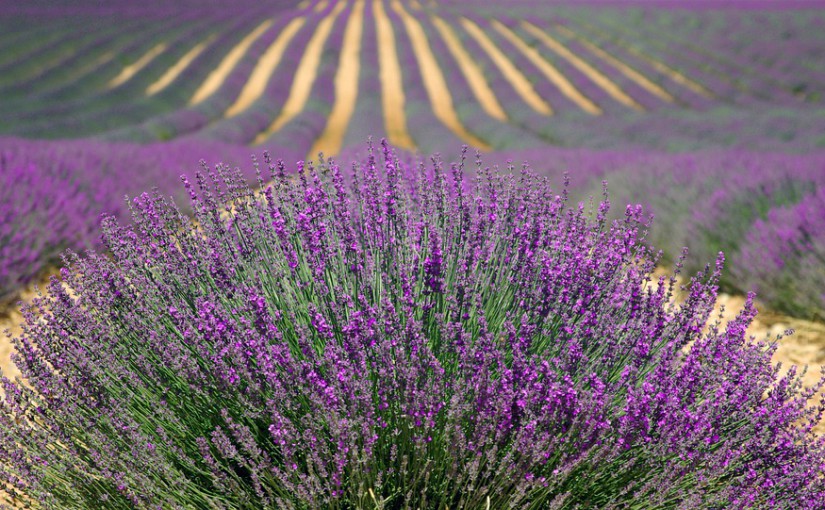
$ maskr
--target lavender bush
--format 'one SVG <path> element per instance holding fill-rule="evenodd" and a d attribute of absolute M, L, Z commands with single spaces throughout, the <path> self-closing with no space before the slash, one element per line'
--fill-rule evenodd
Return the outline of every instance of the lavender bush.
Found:
<path fill-rule="evenodd" d="M 14 291 L 32 279 L 51 261 L 58 260 L 61 252 L 70 247 L 77 249 L 92 247 L 87 241 L 95 238 L 92 234 L 94 227 L 93 221 L 77 222 L 78 218 L 91 216 L 89 199 L 80 190 L 78 185 L 67 172 L 60 169 L 46 169 L 34 164 L 13 164 L 0 159 L 0 305 L 5 305 L 14 295 Z"/>
<path fill-rule="evenodd" d="M 566 190 L 553 191 L 545 180 L 530 173 L 498 174 L 479 166 L 473 180 L 464 177 L 464 163 L 405 166 L 385 146 L 346 175 L 333 161 L 322 161 L 294 180 L 280 163 L 269 164 L 271 182 L 253 194 L 238 173 L 222 166 L 185 181 L 195 213 L 195 224 L 156 192 L 133 200 L 134 225 L 125 227 L 109 217 L 102 228 L 110 255 L 68 256 L 68 266 L 49 284 L 49 294 L 27 307 L 24 334 L 15 340 L 27 385 L 4 380 L 0 433 L 0 474 L 20 505 L 53 508 L 819 508 L 825 505 L 825 440 L 812 438 L 811 428 L 824 406 L 806 407 L 807 396 L 794 369 L 781 378 L 769 362 L 773 346 L 745 339 L 745 329 L 755 312 L 751 302 L 727 328 L 702 329 L 711 312 L 721 265 L 696 276 L 684 306 L 669 305 L 675 279 L 650 282 L 656 259 L 644 247 L 640 208 L 628 207 L 624 219 L 610 223 L 606 199 L 588 220 L 587 207 L 568 206 Z"/>

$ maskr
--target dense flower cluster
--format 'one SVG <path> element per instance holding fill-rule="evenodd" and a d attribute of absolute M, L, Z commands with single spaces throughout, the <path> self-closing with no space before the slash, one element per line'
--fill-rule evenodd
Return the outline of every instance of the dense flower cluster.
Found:
<path fill-rule="evenodd" d="M 825 444 L 809 432 L 823 406 L 810 407 L 794 370 L 782 377 L 770 363 L 771 345 L 747 340 L 744 331 L 755 312 L 751 302 L 728 327 L 703 329 L 711 313 L 722 262 L 693 279 L 688 300 L 680 307 L 671 303 L 675 279 L 649 280 L 657 260 L 644 247 L 642 209 L 628 206 L 623 220 L 607 220 L 609 204 L 569 206 L 566 189 L 555 193 L 545 180 L 526 171 L 498 174 L 478 165 L 473 179 L 464 177 L 464 163 L 406 166 L 386 147 L 344 172 L 332 160 L 303 168 L 296 178 L 266 158 L 272 176 L 253 194 L 238 173 L 222 166 L 184 181 L 197 217 L 194 224 L 158 194 L 145 194 L 133 200 L 134 225 L 104 221 L 105 242 L 112 255 L 73 256 L 46 296 L 25 310 L 27 322 L 16 359 L 28 384 L 4 381 L 0 431 L 0 477 L 24 505 L 36 500 L 45 508 L 712 508 L 822 508 L 825 503 Z"/>

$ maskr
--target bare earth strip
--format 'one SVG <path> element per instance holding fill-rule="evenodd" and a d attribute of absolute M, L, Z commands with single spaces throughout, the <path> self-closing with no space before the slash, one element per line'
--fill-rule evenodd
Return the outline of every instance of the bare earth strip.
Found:
<path fill-rule="evenodd" d="M 161 91 L 170 85 L 206 48 L 216 37 L 213 35 L 196 45 L 185 54 L 173 65 L 157 80 L 146 88 L 146 94 L 150 96 L 155 94 Z"/>
<path fill-rule="evenodd" d="M 535 111 L 543 115 L 553 115 L 553 110 L 549 103 L 538 94 L 529 80 L 506 56 L 483 31 L 478 25 L 466 18 L 461 18 L 461 24 L 469 35 L 477 42 L 522 99 Z"/>
<path fill-rule="evenodd" d="M 602 112 L 601 108 L 579 91 L 558 69 L 545 59 L 541 55 L 537 50 L 527 44 L 506 26 L 496 20 L 491 20 L 492 27 L 503 36 L 512 44 L 540 70 L 548 80 L 552 83 L 569 99 L 576 104 L 583 110 L 593 115 L 600 115 Z"/>
<path fill-rule="evenodd" d="M 159 43 L 133 63 L 123 68 L 122 71 L 107 84 L 107 89 L 112 89 L 121 85 L 130 79 L 159 55 L 166 50 L 168 45 L 165 43 Z"/>
<path fill-rule="evenodd" d="M 338 2 L 335 7 L 318 25 L 315 32 L 307 45 L 305 52 L 295 73 L 290 93 L 279 115 L 268 128 L 257 135 L 252 144 L 261 144 L 279 130 L 302 111 L 309 97 L 316 78 L 318 69 L 326 42 L 332 30 L 335 20 L 346 6 L 346 2 Z"/>
<path fill-rule="evenodd" d="M 412 43 L 413 48 L 430 101 L 433 112 L 440 121 L 464 141 L 475 148 L 487 151 L 491 150 L 490 145 L 467 130 L 461 122 L 455 110 L 449 88 L 428 43 L 426 34 L 416 19 L 405 10 L 399 0 L 392 0 L 392 7 L 401 18 Z"/>
<path fill-rule="evenodd" d="M 376 30 L 379 65 L 379 75 L 382 91 L 382 107 L 386 132 L 389 142 L 400 148 L 408 150 L 415 150 L 416 146 L 407 129 L 405 109 L 405 94 L 403 89 L 402 72 L 398 60 L 393 26 L 385 11 L 382 0 L 374 0 L 373 9 L 376 26 Z"/>
<path fill-rule="evenodd" d="M 108 51 L 96 59 L 88 62 L 84 65 L 76 67 L 69 72 L 63 79 L 65 83 L 68 83 L 83 76 L 87 75 L 92 71 L 101 67 L 113 60 L 116 55 L 116 51 Z"/>
<path fill-rule="evenodd" d="M 705 87 L 698 83 L 687 77 L 679 71 L 642 52 L 630 43 L 618 37 L 610 35 L 610 40 L 629 53 L 646 62 L 657 71 L 666 76 L 674 82 L 706 98 L 713 98 L 716 96 Z M 585 25 L 585 28 L 592 33 L 603 33 L 599 29 L 593 26 Z"/>
<path fill-rule="evenodd" d="M 231 49 L 218 66 L 208 75 L 206 79 L 196 91 L 193 95 L 189 102 L 190 105 L 195 105 L 205 100 L 219 89 L 223 84 L 228 76 L 255 41 L 269 29 L 273 23 L 272 19 L 262 23 L 246 36 L 236 45 Z"/>
<path fill-rule="evenodd" d="M 326 9 L 328 5 L 328 0 L 321 0 L 315 5 L 314 10 L 314 12 L 319 13 Z"/>
<path fill-rule="evenodd" d="M 312 146 L 307 159 L 312 159 L 320 152 L 329 155 L 338 154 L 357 102 L 360 67 L 361 42 L 363 33 L 365 4 L 364 0 L 356 0 L 353 10 L 350 16 L 346 27 L 340 55 L 339 65 L 335 78 L 335 102 L 328 118 L 326 128 Z"/>
<path fill-rule="evenodd" d="M 475 63 L 449 25 L 442 18 L 432 14 L 431 21 L 439 32 L 448 49 L 456 61 L 467 80 L 476 98 L 486 113 L 503 122 L 507 122 L 508 118 L 497 98 L 487 81 L 480 67 Z"/>
<path fill-rule="evenodd" d="M 609 64 L 627 77 L 652 94 L 667 102 L 674 103 L 676 99 L 664 89 L 630 66 L 566 27 L 557 24 L 553 27 L 566 36 L 575 39 L 583 46 L 594 55 Z"/>
<path fill-rule="evenodd" d="M 8 330 L 12 337 L 18 337 L 22 332 L 21 326 L 23 323 L 23 318 L 20 312 L 15 308 L 8 311 L 8 315 L 0 316 L 0 370 L 4 376 L 12 380 L 16 377 L 20 376 L 20 373 L 16 366 L 11 362 L 11 354 L 13 351 L 13 347 L 8 337 L 6 336 L 5 331 Z M 31 297 L 24 295 L 21 299 L 28 301 Z"/>
<path fill-rule="evenodd" d="M 566 60 L 595 83 L 614 99 L 620 103 L 628 107 L 642 112 L 644 108 L 606 76 L 570 50 L 558 41 L 533 24 L 523 20 L 521 24 L 524 29 L 537 38 L 547 47 Z"/>
<path fill-rule="evenodd" d="M 307 21 L 303 16 L 292 20 L 281 32 L 278 37 L 270 46 L 260 58 L 248 80 L 235 102 L 226 111 L 224 116 L 228 118 L 236 115 L 245 110 L 263 95 L 274 72 L 280 63 L 289 44 L 294 37 Z"/>

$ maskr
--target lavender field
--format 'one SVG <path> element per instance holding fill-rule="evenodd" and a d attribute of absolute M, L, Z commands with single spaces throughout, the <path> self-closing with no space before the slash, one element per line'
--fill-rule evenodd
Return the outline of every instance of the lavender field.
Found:
<path fill-rule="evenodd" d="M 0 0 L 0 332 L 0 457 L 0 508 L 612 509 L 825 509 L 825 78 L 825 2 L 756 0 L 608 1 L 269 0 L 95 1 Z"/>

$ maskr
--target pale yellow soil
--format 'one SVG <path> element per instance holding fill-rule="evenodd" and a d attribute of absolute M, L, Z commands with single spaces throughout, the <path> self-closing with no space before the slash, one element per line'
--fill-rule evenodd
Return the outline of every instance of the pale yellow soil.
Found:
<path fill-rule="evenodd" d="M 507 122 L 508 118 L 480 67 L 467 52 L 463 45 L 450 26 L 441 18 L 433 14 L 430 18 L 433 24 L 439 32 L 447 47 L 467 80 L 476 99 L 488 115 L 503 122 Z"/>
<path fill-rule="evenodd" d="M 50 277 L 57 274 L 57 269 L 51 268 L 37 282 L 26 286 L 12 302 L 4 305 L 0 305 L 0 368 L 5 376 L 11 379 L 20 375 L 19 370 L 15 367 L 10 358 L 13 348 L 9 337 L 5 333 L 6 329 L 10 331 L 12 337 L 18 337 L 22 332 L 23 317 L 18 306 L 19 302 L 31 303 L 33 299 L 37 297 L 39 291 L 44 293 Z"/>
<path fill-rule="evenodd" d="M 465 142 L 474 148 L 484 151 L 488 151 L 492 148 L 484 141 L 469 131 L 462 123 L 455 110 L 451 94 L 447 83 L 429 44 L 426 34 L 417 19 L 407 12 L 399 0 L 392 0 L 392 7 L 400 17 L 410 38 L 414 52 L 430 102 L 433 113 L 438 120 Z"/>
<path fill-rule="evenodd" d="M 375 19 L 379 64 L 379 75 L 382 91 L 382 106 L 385 128 L 388 140 L 391 144 L 402 149 L 414 151 L 416 146 L 408 131 L 404 107 L 405 103 L 405 96 L 400 65 L 398 59 L 395 41 L 394 28 L 384 8 L 383 0 L 373 0 L 373 15 Z"/>
<path fill-rule="evenodd" d="M 591 53 L 616 69 L 628 78 L 652 94 L 667 102 L 674 102 L 675 100 L 671 94 L 635 69 L 615 57 L 594 44 L 585 38 L 580 36 L 566 27 L 557 24 L 553 27 L 567 37 L 575 39 Z"/>
<path fill-rule="evenodd" d="M 0 369 L 3 375 L 12 379 L 20 375 L 19 370 L 15 367 L 10 358 L 13 348 L 9 339 L 4 332 L 9 329 L 12 337 L 18 337 L 22 332 L 21 325 L 23 321 L 22 316 L 18 310 L 13 310 L 0 317 Z"/>
<path fill-rule="evenodd" d="M 294 37 L 305 23 L 306 19 L 302 16 L 292 20 L 283 30 L 275 40 L 259 59 L 248 80 L 235 102 L 228 108 L 224 115 L 227 118 L 235 116 L 245 110 L 263 95 L 274 72 L 280 63 L 289 44 Z"/>
<path fill-rule="evenodd" d="M 553 111 L 551 105 L 536 92 L 530 81 L 495 44 L 479 26 L 467 18 L 461 18 L 460 22 L 465 30 L 477 43 L 490 58 L 505 78 L 524 101 L 535 111 L 543 115 L 552 115 Z"/>
<path fill-rule="evenodd" d="M 327 124 L 323 132 L 314 143 L 306 159 L 310 160 L 322 152 L 327 155 L 337 155 L 341 149 L 345 135 L 356 105 L 358 94 L 358 84 L 360 68 L 361 41 L 363 32 L 365 0 L 356 0 L 354 7 L 347 24 L 345 31 L 338 68 L 335 78 L 335 101 L 327 120 Z"/>
<path fill-rule="evenodd" d="M 107 86 L 110 90 L 121 85 L 132 78 L 136 74 L 145 67 L 153 60 L 167 49 L 168 45 L 165 43 L 160 43 L 156 45 L 134 62 L 124 67 L 119 74 L 110 81 Z"/>
<path fill-rule="evenodd" d="M 319 22 L 315 31 L 306 48 L 300 63 L 295 73 L 289 95 L 280 113 L 267 129 L 258 134 L 252 144 L 259 144 L 265 141 L 301 112 L 309 98 L 314 83 L 325 46 L 337 18 L 346 6 L 346 2 L 339 2 L 330 13 Z"/>
<path fill-rule="evenodd" d="M 628 107 L 640 111 L 645 109 L 632 98 L 614 82 L 583 59 L 574 53 L 554 38 L 533 24 L 523 20 L 521 24 L 524 29 L 537 38 L 547 47 L 566 60 L 583 74 L 595 83 L 614 99 L 620 103 Z"/>
<path fill-rule="evenodd" d="M 195 92 L 189 102 L 190 105 L 195 105 L 205 100 L 219 89 L 223 84 L 231 72 L 245 55 L 254 42 L 266 32 L 273 25 L 273 20 L 267 20 L 262 23 L 246 36 L 229 51 L 217 67 L 210 73 L 202 84 Z"/>
<path fill-rule="evenodd" d="M 192 48 L 185 54 L 160 77 L 146 88 L 146 94 L 150 96 L 155 94 L 161 91 L 167 87 L 202 53 L 215 37 L 214 35 L 209 37 Z"/>
<path fill-rule="evenodd" d="M 509 28 L 497 20 L 491 20 L 492 27 L 503 36 L 521 52 L 529 61 L 535 65 L 544 76 L 560 90 L 563 95 L 564 95 L 583 110 L 593 115 L 601 115 L 602 109 L 586 96 L 579 91 L 558 69 L 545 59 L 541 55 L 537 50 L 529 45 Z"/>
<path fill-rule="evenodd" d="M 314 10 L 317 14 L 318 13 L 322 12 L 328 5 L 328 0 L 321 0 L 315 5 Z"/>

